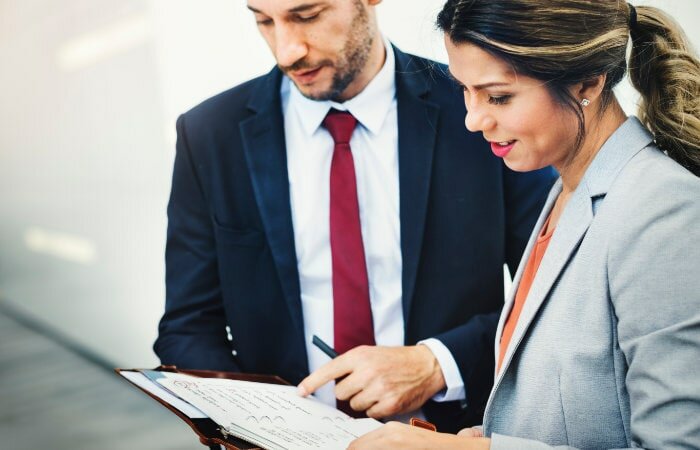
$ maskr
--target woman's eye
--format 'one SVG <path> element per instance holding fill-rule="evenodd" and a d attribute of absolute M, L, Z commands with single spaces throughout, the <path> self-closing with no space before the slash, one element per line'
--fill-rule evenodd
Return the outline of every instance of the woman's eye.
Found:
<path fill-rule="evenodd" d="M 505 104 L 510 100 L 511 96 L 512 95 L 505 95 L 495 96 L 491 95 L 493 96 L 489 96 L 489 103 L 496 105 L 501 105 Z"/>

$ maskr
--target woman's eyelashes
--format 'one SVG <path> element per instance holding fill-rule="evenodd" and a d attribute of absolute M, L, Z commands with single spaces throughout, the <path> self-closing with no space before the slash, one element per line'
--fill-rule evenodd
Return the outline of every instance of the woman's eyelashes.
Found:
<path fill-rule="evenodd" d="M 507 104 L 510 99 L 511 99 L 512 95 L 511 95 L 505 94 L 507 95 L 489 95 L 489 100 L 488 100 L 490 104 L 498 105 L 502 105 Z"/>

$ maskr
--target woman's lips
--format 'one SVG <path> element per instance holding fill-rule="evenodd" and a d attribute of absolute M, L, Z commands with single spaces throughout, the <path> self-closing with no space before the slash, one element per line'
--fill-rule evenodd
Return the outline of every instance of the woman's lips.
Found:
<path fill-rule="evenodd" d="M 513 141 L 490 142 L 492 151 L 497 157 L 504 158 L 512 149 L 516 141 L 512 140 Z"/>

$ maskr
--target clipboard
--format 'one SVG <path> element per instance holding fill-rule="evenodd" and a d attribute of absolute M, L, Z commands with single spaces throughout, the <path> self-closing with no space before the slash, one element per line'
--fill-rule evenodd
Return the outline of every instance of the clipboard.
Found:
<path fill-rule="evenodd" d="M 190 418 L 167 402 L 122 376 L 128 382 L 168 409 L 189 425 L 196 434 L 203 445 L 215 448 L 223 447 L 228 450 L 262 450 L 260 447 L 228 434 L 217 424 L 209 418 Z M 175 366 L 159 366 L 154 370 L 165 372 L 179 373 L 198 377 L 228 379 L 286 385 L 291 384 L 277 376 L 237 373 L 217 371 L 179 369 Z M 139 372 L 146 369 L 126 369 L 114 368 L 115 372 L 120 375 L 122 371 Z"/>
<path fill-rule="evenodd" d="M 201 443 L 213 449 L 223 448 L 227 450 L 263 450 L 258 446 L 229 434 L 210 418 L 191 418 L 171 404 L 150 392 L 123 375 L 122 372 L 137 372 L 148 371 L 152 369 L 126 369 L 114 368 L 115 372 L 131 384 L 168 409 L 189 425 L 192 430 L 197 434 Z M 291 385 L 290 383 L 278 376 L 251 374 L 204 370 L 179 369 L 175 366 L 162 365 L 152 370 L 163 372 L 179 373 L 197 377 L 226 379 L 284 385 Z M 432 423 L 412 417 L 410 425 L 426 429 L 432 431 L 436 431 L 436 427 Z"/>

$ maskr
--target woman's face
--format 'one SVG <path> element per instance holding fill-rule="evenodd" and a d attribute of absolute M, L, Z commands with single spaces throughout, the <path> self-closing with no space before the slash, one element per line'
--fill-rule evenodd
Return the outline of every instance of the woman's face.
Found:
<path fill-rule="evenodd" d="M 574 146 L 578 129 L 578 124 L 575 114 L 555 101 L 541 81 L 515 73 L 511 66 L 472 44 L 454 45 L 447 35 L 445 39 L 451 74 L 463 88 L 467 113 L 465 121 L 467 129 L 474 132 L 481 131 L 485 139 L 490 142 L 493 153 L 504 160 L 508 167 L 517 171 L 530 171 L 552 165 L 558 169 L 566 164 Z"/>

